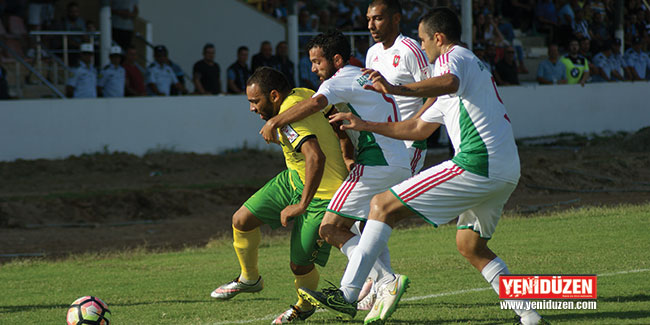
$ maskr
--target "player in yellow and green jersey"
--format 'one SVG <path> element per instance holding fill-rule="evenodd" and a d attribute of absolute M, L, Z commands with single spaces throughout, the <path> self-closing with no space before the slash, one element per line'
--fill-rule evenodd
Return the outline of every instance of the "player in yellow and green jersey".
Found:
<path fill-rule="evenodd" d="M 317 288 L 319 274 L 314 264 L 325 266 L 329 256 L 330 246 L 319 238 L 318 230 L 330 200 L 348 174 L 341 150 L 341 142 L 323 114 L 314 114 L 294 123 L 288 124 L 278 131 L 278 136 L 288 168 L 281 172 L 245 202 L 232 218 L 234 246 L 242 271 L 238 277 L 214 290 L 211 296 L 217 299 L 229 299 L 240 293 L 257 292 L 263 290 L 263 282 L 258 270 L 258 248 L 261 236 L 259 227 L 264 223 L 274 228 L 287 225 L 288 221 L 293 220 L 290 245 L 290 267 L 295 276 L 295 287 Z M 275 69 L 264 67 L 258 69 L 247 81 L 246 92 L 251 111 L 258 114 L 265 120 L 289 109 L 297 103 L 312 96 L 315 92 L 304 88 L 291 89 L 284 75 Z M 316 308 L 299 297 L 298 302 L 274 320 L 273 324 L 282 324 L 305 319 L 313 314 Z"/>

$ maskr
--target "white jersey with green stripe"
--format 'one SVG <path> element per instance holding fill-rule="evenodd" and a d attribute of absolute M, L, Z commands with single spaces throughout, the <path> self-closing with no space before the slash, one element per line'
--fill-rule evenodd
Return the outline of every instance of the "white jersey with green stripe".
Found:
<path fill-rule="evenodd" d="M 370 47 L 367 53 L 365 65 L 367 68 L 376 70 L 380 72 L 388 82 L 394 85 L 402 85 L 417 82 L 428 78 L 432 76 L 431 67 L 425 54 L 422 50 L 418 42 L 408 37 L 399 34 L 390 48 L 385 49 L 383 44 L 379 42 Z M 409 119 L 418 112 L 423 103 L 423 98 L 396 95 L 394 97 L 401 114 L 402 120 Z M 406 140 L 407 146 L 412 146 L 422 149 L 426 149 L 426 141 L 416 141 L 414 146 L 414 141 Z"/>
<path fill-rule="evenodd" d="M 445 124 L 456 153 L 452 160 L 455 164 L 468 171 L 486 177 L 513 183 L 517 183 L 520 176 L 520 163 L 511 124 L 504 105 L 498 93 L 494 79 L 485 65 L 470 51 L 460 46 L 454 46 L 447 53 L 440 55 L 434 64 L 434 77 L 441 76 L 448 73 L 455 75 L 459 80 L 459 88 L 454 94 L 439 96 L 436 101 L 421 117 L 422 121 L 441 123 Z"/>
<path fill-rule="evenodd" d="M 371 83 L 358 67 L 347 65 L 337 71 L 333 76 L 322 83 L 314 96 L 321 95 L 325 96 L 330 104 L 334 105 L 341 112 L 351 112 L 364 120 L 376 122 L 401 121 L 401 115 L 393 97 L 391 96 L 364 89 L 363 85 Z M 407 147 L 403 141 L 394 139 L 370 132 L 345 130 L 355 147 L 355 161 L 359 164 L 370 166 L 396 166 L 410 169 L 410 155 Z"/>

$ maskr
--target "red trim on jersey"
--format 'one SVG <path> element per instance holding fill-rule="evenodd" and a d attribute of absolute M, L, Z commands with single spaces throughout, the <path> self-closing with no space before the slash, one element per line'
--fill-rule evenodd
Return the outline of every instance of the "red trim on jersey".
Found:
<path fill-rule="evenodd" d="M 341 199 L 345 194 L 349 187 L 356 182 L 356 178 L 358 173 L 358 168 L 355 166 L 341 186 L 335 197 L 332 200 L 333 204 L 332 205 L 332 210 L 336 211 L 336 207 L 338 206 Z"/>
<path fill-rule="evenodd" d="M 339 212 L 345 202 L 345 201 L 353 189 L 360 179 L 363 174 L 364 165 L 356 165 L 353 171 L 353 175 L 346 183 L 346 187 L 339 195 L 336 199 L 337 201 L 333 206 L 333 210 Z"/>
<path fill-rule="evenodd" d="M 422 52 L 417 49 L 417 46 L 407 39 L 405 39 L 401 41 L 404 44 L 414 53 L 418 62 L 418 67 L 423 68 L 427 66 L 426 61 L 423 56 Z"/>
<path fill-rule="evenodd" d="M 464 170 L 459 167 L 455 165 L 450 169 L 446 168 L 443 170 L 433 175 L 429 176 L 417 183 L 413 185 L 399 195 L 402 200 L 406 202 L 418 196 L 432 188 L 452 178 L 461 174 Z M 433 182 L 434 186 L 430 186 Z"/>
<path fill-rule="evenodd" d="M 395 122 L 399 121 L 398 114 L 397 106 L 394 100 L 391 98 L 382 93 L 382 98 L 383 96 L 384 100 L 392 104 L 394 116 L 394 120 Z"/>
<path fill-rule="evenodd" d="M 411 162 L 411 168 L 412 174 L 414 174 L 422 154 L 422 150 L 418 148 L 416 148 L 414 155 Z"/>
<path fill-rule="evenodd" d="M 428 192 L 430 190 L 435 187 L 460 175 L 464 172 L 464 170 L 459 168 L 461 170 L 457 171 L 450 171 L 450 173 L 444 176 L 442 176 L 446 178 L 441 179 L 442 177 L 437 179 L 438 180 L 433 180 L 424 186 L 429 186 L 425 188 L 416 193 L 413 193 L 410 198 L 406 199 L 406 198 L 402 199 L 406 202 L 416 198 L 424 193 Z M 432 184 L 431 185 L 432 182 L 436 182 Z"/>

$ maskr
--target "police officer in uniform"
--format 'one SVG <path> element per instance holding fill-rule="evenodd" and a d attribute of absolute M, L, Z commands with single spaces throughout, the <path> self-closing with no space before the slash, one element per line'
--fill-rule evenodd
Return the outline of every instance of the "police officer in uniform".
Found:
<path fill-rule="evenodd" d="M 578 40 L 574 39 L 569 42 L 569 53 L 563 57 L 559 60 L 565 65 L 566 69 L 567 84 L 575 84 L 580 83 L 583 87 L 589 78 L 589 69 L 588 60 L 583 56 L 578 53 L 580 48 Z"/>
<path fill-rule="evenodd" d="M 107 65 L 100 71 L 100 75 L 98 83 L 98 92 L 104 97 L 124 97 L 124 95 L 126 76 L 125 69 L 121 66 L 122 56 L 122 49 L 118 46 L 113 46 L 110 50 L 109 58 L 111 63 Z"/>
<path fill-rule="evenodd" d="M 169 63 L 168 54 L 166 47 L 162 45 L 159 45 L 154 48 L 154 56 L 155 62 L 149 65 L 147 69 L 147 86 L 149 87 L 149 91 L 154 95 L 161 96 L 167 96 L 170 94 L 172 85 L 181 93 L 187 93 L 183 85 L 179 81 L 174 71 Z"/>
<path fill-rule="evenodd" d="M 94 50 L 93 44 L 89 43 L 85 43 L 80 46 L 81 55 L 78 67 L 72 69 L 72 75 L 68 80 L 66 84 L 66 96 L 76 98 L 93 98 L 97 97 L 97 74 L 95 69 L 92 64 L 92 61 Z"/>

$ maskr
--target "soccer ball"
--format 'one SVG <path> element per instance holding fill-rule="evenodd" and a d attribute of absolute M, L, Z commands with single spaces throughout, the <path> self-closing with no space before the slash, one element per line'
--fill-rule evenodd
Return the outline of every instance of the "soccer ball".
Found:
<path fill-rule="evenodd" d="M 106 304 L 99 298 L 91 296 L 85 296 L 75 300 L 71 305 L 67 313 L 67 325 L 80 325 L 84 324 L 97 325 L 109 325 L 111 314 Z"/>

